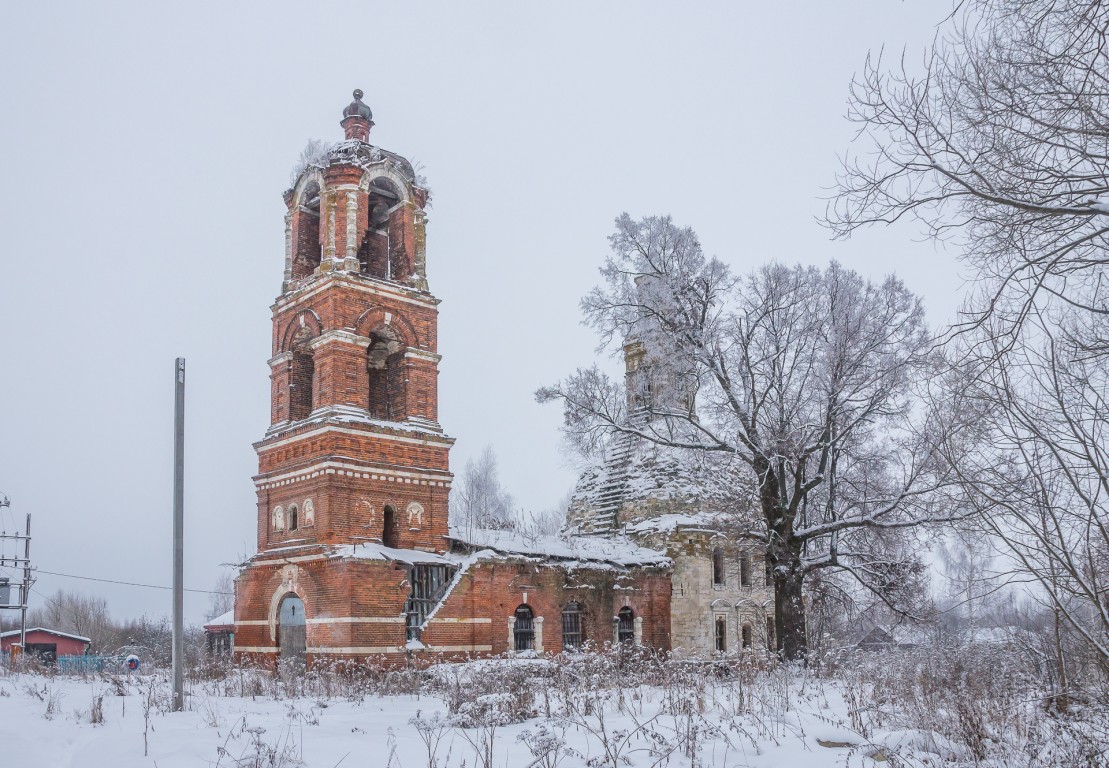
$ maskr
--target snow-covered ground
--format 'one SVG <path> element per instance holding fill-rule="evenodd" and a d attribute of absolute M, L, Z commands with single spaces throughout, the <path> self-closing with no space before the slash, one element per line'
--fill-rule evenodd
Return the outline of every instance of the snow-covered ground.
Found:
<path fill-rule="evenodd" d="M 620 665 L 607 661 L 566 664 L 520 659 L 446 665 L 428 673 L 379 674 L 352 681 L 342 675 L 294 675 L 283 678 L 236 670 L 207 681 L 190 681 L 187 712 L 168 713 L 168 689 L 165 673 L 83 679 L 0 672 L 0 765 L 182 768 L 196 766 L 388 766 L 402 768 L 638 766 L 761 766 L 804 767 L 974 764 L 969 749 L 933 731 L 877 725 L 861 711 L 858 691 L 840 680 L 825 679 L 794 669 L 727 671 L 671 664 L 648 669 L 653 684 L 643 684 L 641 672 L 628 672 L 635 684 L 619 688 Z"/>

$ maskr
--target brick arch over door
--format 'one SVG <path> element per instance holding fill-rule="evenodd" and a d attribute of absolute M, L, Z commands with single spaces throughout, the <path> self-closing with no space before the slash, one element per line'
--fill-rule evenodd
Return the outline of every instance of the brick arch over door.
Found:
<path fill-rule="evenodd" d="M 270 641 L 276 643 L 277 637 L 278 614 L 282 600 L 287 596 L 296 596 L 302 600 L 306 617 L 316 615 L 317 608 L 315 598 L 317 587 L 315 581 L 308 572 L 295 566 L 287 566 L 275 571 L 276 583 L 272 577 L 270 583 L 273 589 L 267 616 Z M 296 569 L 290 572 L 295 574 L 289 579 L 290 569 Z"/>

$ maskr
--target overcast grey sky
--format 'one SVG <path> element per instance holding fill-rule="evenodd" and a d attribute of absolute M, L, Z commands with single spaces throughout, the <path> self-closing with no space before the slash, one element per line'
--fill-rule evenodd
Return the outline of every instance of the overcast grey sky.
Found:
<path fill-rule="evenodd" d="M 163 585 L 170 583 L 172 368 L 175 355 L 188 357 L 186 586 L 211 589 L 220 564 L 255 551 L 254 456 L 251 445 L 268 427 L 270 312 L 283 268 L 283 202 L 291 167 L 309 138 L 338 139 L 340 112 L 355 87 L 363 88 L 376 120 L 371 141 L 424 164 L 434 195 L 427 234 L 430 289 L 440 298 L 440 419 L 457 443 L 451 457 L 456 472 L 487 443 L 496 448 L 504 482 L 524 508 L 552 507 L 572 485 L 575 474 L 559 453 L 558 408 L 534 404 L 533 390 L 595 360 L 593 336 L 579 325 L 578 300 L 595 281 L 615 215 L 667 213 L 698 230 L 704 249 L 743 271 L 769 260 L 823 264 L 832 258 L 875 278 L 893 270 L 925 298 L 933 322 L 949 320 L 963 288 L 953 254 L 918 242 L 911 224 L 833 244 L 815 221 L 852 129 L 843 119 L 848 82 L 871 48 L 920 53 L 950 1 L 854 0 L 842 3 L 138 3 L 21 3 L 8 5 L 0 34 L 1 145 L 7 181 L 0 188 L 0 486 L 18 510 L 34 513 L 34 561 L 44 570 Z M 103 594 L 117 617 L 168 613 L 169 593 L 39 575 L 40 595 L 62 587 Z M 208 599 L 198 594 L 187 599 L 187 620 L 202 620 Z"/>

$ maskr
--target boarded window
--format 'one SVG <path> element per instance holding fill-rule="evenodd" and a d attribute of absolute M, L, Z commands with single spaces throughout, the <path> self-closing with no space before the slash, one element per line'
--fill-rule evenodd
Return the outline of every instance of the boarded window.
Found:
<path fill-rule="evenodd" d="M 629 642 L 634 642 L 635 638 L 634 633 L 634 612 L 630 607 L 624 606 L 618 613 L 618 642 L 622 643 Z"/>
<path fill-rule="evenodd" d="M 519 652 L 534 649 L 534 615 L 532 609 L 526 605 L 521 605 L 515 610 L 514 637 L 514 650 Z"/>
<path fill-rule="evenodd" d="M 562 642 L 564 650 L 568 650 L 580 648 L 584 641 L 582 626 L 582 611 L 579 603 L 571 602 L 564 607 L 562 613 Z"/>
<path fill-rule="evenodd" d="M 726 652 L 727 648 L 727 621 L 725 616 L 717 616 L 715 620 L 715 649 L 719 652 Z"/>

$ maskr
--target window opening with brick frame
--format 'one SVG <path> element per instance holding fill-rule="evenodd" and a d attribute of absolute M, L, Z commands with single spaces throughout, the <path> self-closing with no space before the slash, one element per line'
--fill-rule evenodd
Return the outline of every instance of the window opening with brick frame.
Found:
<path fill-rule="evenodd" d="M 742 639 L 742 647 L 746 649 L 752 647 L 753 638 L 753 634 L 751 625 L 745 623 L 742 627 L 741 635 Z"/>
<path fill-rule="evenodd" d="M 724 553 L 722 547 L 715 547 L 712 551 L 712 583 L 715 585 L 725 585 L 725 572 Z"/>
<path fill-rule="evenodd" d="M 525 651 L 534 649 L 534 615 L 532 609 L 527 604 L 518 606 L 515 612 L 515 620 L 513 628 L 514 644 L 514 651 Z"/>
<path fill-rule="evenodd" d="M 310 277 L 320 265 L 322 252 L 320 240 L 320 187 L 312 181 L 304 190 L 298 207 L 293 211 L 295 236 L 293 247 L 292 274 L 293 279 L 300 280 Z"/>
<path fill-rule="evenodd" d="M 580 604 L 576 602 L 570 602 L 562 609 L 562 644 L 564 650 L 578 649 L 584 644 L 584 636 L 582 626 L 582 612 Z"/>
<path fill-rule="evenodd" d="M 361 240 L 358 255 L 361 273 L 371 277 L 387 280 L 406 280 L 412 270 L 405 255 L 403 209 L 402 196 L 396 186 L 389 180 L 383 177 L 377 177 L 370 182 L 366 202 L 368 212 L 366 229 Z"/>
<path fill-rule="evenodd" d="M 301 328 L 293 339 L 289 383 L 289 421 L 296 421 L 309 417 L 314 407 L 314 395 L 315 371 L 313 351 L 310 347 L 311 333 L 308 328 Z"/>
<path fill-rule="evenodd" d="M 744 587 L 748 587 L 752 586 L 751 575 L 751 559 L 750 554 L 746 552 L 742 552 L 739 559 L 740 573 L 740 585 Z"/>
<path fill-rule="evenodd" d="M 619 643 L 634 642 L 635 638 L 634 627 L 634 612 L 630 607 L 624 606 L 618 613 L 618 627 L 617 638 Z"/>
<path fill-rule="evenodd" d="M 717 616 L 715 619 L 715 650 L 722 653 L 727 651 L 727 620 L 725 616 Z"/>
<path fill-rule="evenodd" d="M 382 541 L 384 546 L 392 548 L 398 548 L 398 535 L 397 514 L 395 508 L 389 504 L 384 507 L 383 518 Z"/>
<path fill-rule="evenodd" d="M 288 506 L 287 517 L 287 529 L 290 531 L 295 531 L 298 529 L 299 521 L 299 512 L 297 507 L 294 503 Z"/>
<path fill-rule="evenodd" d="M 419 640 L 422 626 L 430 613 L 443 597 L 451 581 L 454 571 L 447 565 L 416 564 L 409 571 L 410 593 L 405 605 L 406 621 L 406 640 Z"/>
<path fill-rule="evenodd" d="M 388 421 L 403 421 L 406 417 L 405 396 L 406 374 L 404 362 L 406 347 L 395 331 L 387 326 L 371 333 L 371 340 L 367 353 L 367 364 L 369 380 L 369 400 L 367 407 L 373 418 Z"/>
<path fill-rule="evenodd" d="M 767 647 L 771 649 L 775 648 L 774 623 L 774 617 L 769 615 L 766 619 L 766 637 Z"/>

